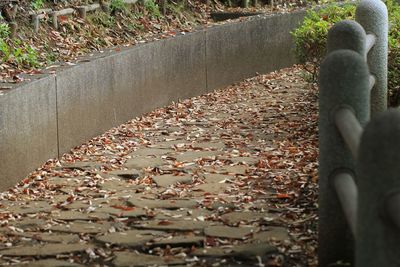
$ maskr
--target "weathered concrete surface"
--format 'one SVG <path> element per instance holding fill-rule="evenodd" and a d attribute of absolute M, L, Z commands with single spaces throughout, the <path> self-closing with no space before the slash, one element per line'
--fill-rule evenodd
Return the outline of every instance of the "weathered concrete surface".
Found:
<path fill-rule="evenodd" d="M 58 131 L 60 153 L 66 152 L 73 147 L 92 137 L 100 134 L 117 123 L 114 111 L 114 106 L 112 102 L 113 96 L 113 89 L 112 84 L 114 59 L 111 57 L 97 59 L 74 67 L 63 70 L 57 74 L 57 104 L 59 133 Z"/>
<path fill-rule="evenodd" d="M 285 14 L 270 16 L 262 16 L 242 22 L 236 22 L 210 28 L 206 32 L 207 56 L 207 80 L 208 88 L 213 89 L 220 88 L 249 77 L 254 76 L 256 72 L 261 73 L 265 73 L 289 66 L 295 63 L 293 51 L 293 42 L 289 31 L 294 30 L 305 15 L 305 11 L 299 11 L 289 14 Z"/>
<path fill-rule="evenodd" d="M 180 36 L 174 38 L 151 43 L 135 48 L 113 56 L 115 61 L 119 63 L 114 65 L 113 87 L 115 91 L 113 102 L 116 107 L 115 115 L 120 123 L 131 119 L 134 117 L 171 103 L 171 102 L 202 94 L 207 92 L 206 83 L 205 46 L 204 42 L 205 36 L 204 31 L 201 31 Z"/>
<path fill-rule="evenodd" d="M 55 80 L 54 76 L 48 76 L 48 77 L 36 80 L 5 93 L 0 96 L 0 153 L 1 157 L 0 164 L 0 190 L 4 190 L 12 186 L 48 159 L 57 156 L 57 134 L 56 111 L 56 103 Z"/>
<path fill-rule="evenodd" d="M 206 84 L 205 47 L 204 43 L 205 33 L 201 31 L 170 39 L 141 45 L 107 57 L 99 58 L 84 64 L 64 70 L 57 74 L 58 109 L 60 153 L 66 152 L 71 148 L 117 125 L 142 114 L 175 101 L 207 92 Z"/>

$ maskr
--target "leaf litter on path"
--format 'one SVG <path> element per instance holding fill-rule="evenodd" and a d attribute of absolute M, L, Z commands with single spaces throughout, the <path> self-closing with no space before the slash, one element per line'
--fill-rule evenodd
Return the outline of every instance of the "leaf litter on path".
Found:
<path fill-rule="evenodd" d="M 46 258 L 67 259 L 72 263 L 84 265 L 123 265 L 136 254 L 159 264 L 185 263 L 190 266 L 222 266 L 227 264 L 249 266 L 316 266 L 317 181 L 317 93 L 300 78 L 300 67 L 294 67 L 249 79 L 221 90 L 175 103 L 151 112 L 112 129 L 63 155 L 61 159 L 51 159 L 16 186 L 0 195 L 0 228 L 2 260 L 8 263 L 29 262 Z M 79 239 L 73 239 L 79 249 L 65 250 L 56 255 L 35 250 L 35 259 L 23 251 L 25 247 L 46 248 L 48 239 L 34 238 L 35 232 L 39 235 L 63 234 L 79 235 Z M 162 236 L 142 234 L 147 231 L 162 231 Z M 145 164 L 147 158 L 150 163 L 157 159 L 157 164 Z"/>

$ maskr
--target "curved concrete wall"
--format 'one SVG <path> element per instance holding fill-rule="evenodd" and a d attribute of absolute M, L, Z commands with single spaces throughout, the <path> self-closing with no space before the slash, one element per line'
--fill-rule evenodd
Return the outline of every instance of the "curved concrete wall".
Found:
<path fill-rule="evenodd" d="M 206 93 L 260 73 L 268 72 L 292 65 L 295 61 L 291 52 L 293 43 L 289 32 L 295 28 L 305 15 L 304 10 L 295 13 L 269 16 L 257 16 L 244 21 L 215 26 L 172 38 L 135 46 L 118 52 L 101 54 L 76 65 L 62 68 L 51 74 L 31 77 L 34 81 L 22 84 L 0 95 L 0 190 L 7 189 L 48 159 L 59 156 L 63 153 L 95 136 L 136 116 L 178 100 Z"/>

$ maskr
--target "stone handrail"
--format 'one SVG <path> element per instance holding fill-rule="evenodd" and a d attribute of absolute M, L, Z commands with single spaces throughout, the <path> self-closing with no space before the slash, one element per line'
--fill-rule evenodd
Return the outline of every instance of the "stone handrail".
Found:
<path fill-rule="evenodd" d="M 387 109 L 387 70 L 388 16 L 385 4 L 379 0 L 363 0 L 358 5 L 356 11 L 356 21 L 345 20 L 334 25 L 328 34 L 328 55 L 321 66 L 320 81 L 320 118 L 319 125 L 320 143 L 319 176 L 320 197 L 319 204 L 319 266 L 328 266 L 336 261 L 355 262 L 357 266 L 393 266 L 393 259 L 378 257 L 371 261 L 370 251 L 387 249 L 382 247 L 378 249 L 370 239 L 378 237 L 380 233 L 373 231 L 375 236 L 360 229 L 365 229 L 365 224 L 370 223 L 366 218 L 370 215 L 363 213 L 366 205 L 370 205 L 371 201 L 380 202 L 377 198 L 366 200 L 364 195 L 371 195 L 372 188 L 367 188 L 361 185 L 379 177 L 368 177 L 372 171 L 368 172 L 364 176 L 359 169 L 380 169 L 381 177 L 386 179 L 385 172 L 369 158 L 365 157 L 370 151 L 364 152 L 372 140 L 365 142 L 365 136 L 368 131 L 376 132 L 376 128 L 364 132 L 363 127 L 370 121 L 370 116 L 382 120 L 380 114 Z M 388 209 L 395 210 L 394 206 L 391 201 Z M 375 223 L 368 226 L 374 229 Z M 391 197 L 397 198 L 397 194 Z M 375 119 L 371 122 L 373 126 Z M 354 241 L 356 248 L 354 252 Z"/>

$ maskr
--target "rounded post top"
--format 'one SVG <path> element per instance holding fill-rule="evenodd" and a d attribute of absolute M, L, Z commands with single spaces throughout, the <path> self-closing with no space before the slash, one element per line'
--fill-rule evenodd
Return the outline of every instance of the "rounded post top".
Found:
<path fill-rule="evenodd" d="M 382 18 L 388 18 L 387 8 L 383 1 L 379 0 L 363 0 L 357 5 L 356 14 L 356 19 L 358 22 L 358 19 L 369 20 L 371 19 L 371 16 L 378 16 Z"/>
<path fill-rule="evenodd" d="M 362 126 L 369 120 L 369 103 L 370 99 L 369 80 L 370 75 L 367 63 L 362 55 L 352 50 L 346 50 L 342 49 L 329 53 L 321 65 L 320 74 L 320 111 L 325 115 L 319 115 L 324 117 L 324 120 L 328 120 L 334 123 L 334 112 L 341 107 L 351 107 L 351 108 Z"/>
<path fill-rule="evenodd" d="M 344 20 L 337 23 L 329 30 L 328 34 L 328 38 L 327 47 L 328 53 L 332 52 L 336 50 L 345 49 L 349 49 L 354 51 L 364 56 L 366 52 L 365 53 L 365 48 L 366 34 L 364 29 L 358 22 L 351 20 Z"/>
<path fill-rule="evenodd" d="M 369 70 L 363 56 L 356 52 L 352 50 L 345 49 L 341 49 L 328 54 L 328 55 L 321 64 L 320 77 L 321 91 L 325 88 L 336 87 L 336 90 L 341 90 L 340 88 L 352 88 L 363 90 L 365 86 L 358 86 L 361 84 L 368 83 L 369 79 Z"/>

